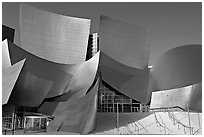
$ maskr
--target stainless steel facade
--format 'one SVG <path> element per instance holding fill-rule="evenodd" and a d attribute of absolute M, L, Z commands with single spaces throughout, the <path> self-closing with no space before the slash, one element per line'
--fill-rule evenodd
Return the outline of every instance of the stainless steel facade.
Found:
<path fill-rule="evenodd" d="M 202 111 L 201 106 L 202 99 L 201 96 L 202 92 L 201 88 L 202 76 L 202 58 L 201 45 L 187 45 L 171 49 L 162 55 L 153 66 L 152 69 L 148 69 L 149 47 L 150 49 L 146 32 L 142 27 L 119 21 L 110 18 L 106 16 L 101 16 L 99 29 L 100 49 L 93 57 L 85 61 L 88 42 L 88 38 L 90 26 L 90 20 L 63 16 L 44 11 L 22 4 L 20 8 L 20 45 L 18 46 L 8 40 L 8 45 L 3 44 L 3 58 L 5 62 L 3 62 L 3 104 L 37 108 L 37 112 L 48 115 L 52 115 L 56 118 L 50 123 L 48 128 L 52 130 L 75 132 L 82 134 L 87 134 L 92 131 L 96 126 L 95 120 L 96 116 L 97 106 L 98 79 L 100 74 L 102 79 L 119 92 L 141 103 L 146 104 L 150 99 L 152 92 L 180 88 L 196 84 L 190 95 L 190 109 L 195 110 Z M 196 101 L 196 104 L 191 103 Z"/>
<path fill-rule="evenodd" d="M 85 61 L 89 34 L 90 28 L 90 20 L 88 19 L 79 18 L 60 15 L 38 9 L 25 4 L 20 4 L 20 45 L 24 49 L 32 53 L 33 54 L 45 59 L 51 61 L 58 63 L 67 64 L 74 64 Z"/>

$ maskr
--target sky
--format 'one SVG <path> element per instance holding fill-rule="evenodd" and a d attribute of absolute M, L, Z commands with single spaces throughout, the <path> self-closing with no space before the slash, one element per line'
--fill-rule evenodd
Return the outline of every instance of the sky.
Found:
<path fill-rule="evenodd" d="M 67 3 L 61 2 L 57 3 L 41 2 L 35 2 L 33 3 L 26 3 L 32 6 L 38 8 L 55 13 L 64 15 L 84 18 L 91 19 L 91 32 L 98 32 L 99 24 L 99 18 L 101 14 L 106 15 L 112 18 L 123 21 L 142 26 L 148 31 L 150 41 L 150 48 L 149 65 L 153 65 L 156 61 L 163 53 L 172 48 L 188 44 L 202 44 L 202 2 L 196 2 L 195 3 L 189 2 L 177 2 L 171 3 L 165 2 L 161 3 L 157 2 L 103 2 L 97 2 L 93 3 L 89 2 L 78 2 L 74 3 L 68 2 Z M 14 28 L 16 30 L 15 34 L 14 43 L 19 44 L 19 9 L 20 3 L 17 2 L 13 3 L 9 2 L 9 3 L 2 2 L 2 23 L 7 26 Z"/>

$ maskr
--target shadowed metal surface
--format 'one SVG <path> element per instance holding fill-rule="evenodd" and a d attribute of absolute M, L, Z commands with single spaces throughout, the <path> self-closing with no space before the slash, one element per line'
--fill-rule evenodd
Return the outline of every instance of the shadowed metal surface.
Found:
<path fill-rule="evenodd" d="M 187 102 L 189 98 L 189 96 L 191 92 L 192 86 L 186 86 L 188 87 L 183 87 L 183 88 L 167 90 L 154 92 L 152 93 L 152 97 L 151 101 L 150 108 L 158 108 L 173 107 L 178 106 L 184 109 L 186 109 L 187 105 Z"/>
<path fill-rule="evenodd" d="M 63 93 L 64 93 L 65 89 L 68 85 L 71 79 L 72 75 L 60 69 L 57 63 L 50 62 L 36 56 L 26 51 L 9 41 L 9 48 L 11 60 L 12 65 L 13 64 L 24 58 L 26 58 L 25 66 L 23 67 L 22 74 L 19 76 L 22 77 L 22 80 L 17 81 L 18 86 L 15 87 L 15 90 L 13 94 L 18 96 L 19 93 L 20 95 L 21 90 L 18 89 L 25 87 L 26 87 L 25 82 L 23 80 L 27 74 L 28 73 L 30 73 L 39 79 L 47 81 L 51 81 L 52 83 L 51 89 L 49 91 L 47 97 L 57 96 Z M 23 90 L 23 91 L 27 92 L 31 90 L 27 89 L 27 91 Z M 27 98 L 32 98 L 31 93 L 30 96 Z M 15 98 L 17 97 L 13 96 L 13 100 L 15 100 Z M 42 95 L 38 94 L 39 98 Z M 32 89 L 31 91 L 35 91 L 36 90 Z M 49 86 L 50 86 L 50 84 L 46 85 Z M 42 90 L 42 94 L 44 94 Z M 23 97 L 21 97 L 22 99 L 23 101 Z M 26 105 L 26 101 L 25 104 L 23 105 Z M 33 85 L 35 83 L 34 81 Z M 34 86 L 32 87 L 35 88 Z M 44 88 L 47 89 L 49 88 Z M 21 95 L 23 94 L 22 92 Z"/>
<path fill-rule="evenodd" d="M 86 19 L 71 17 L 60 15 L 45 11 L 29 6 L 25 4 L 21 4 L 20 7 L 20 46 L 31 53 L 47 60 L 59 63 L 68 64 L 73 64 L 85 61 L 88 42 L 88 38 L 90 29 L 90 20 Z"/>
<path fill-rule="evenodd" d="M 102 15 L 100 18 L 99 34 L 100 38 L 100 50 L 115 60 L 121 63 L 130 67 L 138 68 L 142 69 L 147 68 L 148 64 L 149 53 L 150 45 L 147 37 L 147 33 L 143 27 L 136 25 L 116 20 L 106 16 Z"/>
<path fill-rule="evenodd" d="M 66 90 L 62 95 L 50 98 L 47 98 L 40 107 L 39 109 L 39 113 L 40 112 L 47 115 L 52 115 L 58 104 L 58 102 L 62 102 L 66 101 L 70 99 L 73 100 L 78 99 L 82 97 L 88 92 L 90 91 L 92 87 L 90 86 L 93 84 L 94 80 L 97 76 L 98 67 L 100 52 L 97 53 L 97 54 L 87 61 L 81 64 L 71 65 L 65 65 L 61 66 L 61 69 L 72 74 L 73 74 L 73 76 L 71 80 L 69 85 Z"/>
<path fill-rule="evenodd" d="M 25 61 L 25 59 L 5 69 L 2 69 L 2 105 L 7 103 L 8 101 L 14 86 L 18 78 L 20 73 Z"/>
<path fill-rule="evenodd" d="M 74 97 L 79 98 L 85 95 L 86 92 L 93 82 L 98 68 L 99 56 L 99 52 L 93 57 L 89 60 L 85 62 L 77 64 L 68 64 L 68 65 L 51 62 L 38 57 L 24 50 L 10 42 L 9 43 L 9 48 L 11 55 L 11 60 L 12 64 L 22 59 L 22 58 L 26 58 L 25 66 L 23 69 L 19 79 L 15 88 L 14 92 L 11 97 L 11 102 L 20 105 L 27 106 L 25 105 L 34 106 L 39 105 L 39 103 L 42 103 L 42 98 L 50 98 L 55 97 L 61 95 L 66 92 L 66 93 L 71 92 L 71 94 L 75 94 L 75 91 L 79 93 Z M 34 99 L 33 94 L 37 95 L 36 96 L 36 101 L 31 102 L 27 102 Z M 39 92 L 39 89 L 41 89 L 39 94 L 35 94 Z M 35 86 L 38 82 L 39 86 Z M 80 91 L 85 91 L 83 92 L 79 92 Z M 25 99 L 23 98 L 28 97 Z M 49 83 L 52 82 L 52 84 Z"/>
<path fill-rule="evenodd" d="M 126 95 L 143 103 L 146 101 L 146 97 L 148 85 L 149 70 L 147 69 L 138 69 L 126 66 L 116 61 L 101 51 L 100 63 L 102 79 L 110 85 L 119 91 Z"/>
<path fill-rule="evenodd" d="M 12 95 L 9 100 L 9 104 L 13 104 L 17 105 L 26 106 L 36 107 L 40 105 L 50 90 L 53 84 L 53 81 L 52 81 L 41 79 L 38 77 L 27 71 L 22 71 L 18 80 L 12 93 Z"/>
<path fill-rule="evenodd" d="M 6 39 L 7 39 L 13 42 L 14 40 L 15 29 L 12 28 L 4 25 L 2 25 L 2 41 Z"/>
<path fill-rule="evenodd" d="M 161 90 L 165 90 L 184 87 L 187 86 L 194 84 L 199 83 L 202 81 L 202 46 L 200 45 L 184 45 L 186 46 L 177 47 L 170 50 L 165 53 L 158 59 L 156 63 L 151 70 L 152 80 L 151 91 Z"/>
<path fill-rule="evenodd" d="M 192 91 L 190 95 L 189 102 L 189 106 L 191 110 L 197 111 L 202 113 L 202 83 L 198 83 L 198 84 L 193 85 Z"/>
<path fill-rule="evenodd" d="M 2 43 L 2 68 L 4 69 L 10 67 L 11 65 L 10 57 L 8 47 L 8 42 L 6 38 Z"/>
<path fill-rule="evenodd" d="M 66 87 L 65 92 L 69 96 L 74 94 L 77 97 L 75 98 L 79 98 L 85 95 L 87 90 L 89 89 L 93 82 L 96 76 L 98 68 L 100 53 L 101 52 L 98 52 L 90 59 L 82 63 L 75 64 L 59 65 L 60 69 L 72 75 L 73 75 L 70 82 L 68 86 Z M 75 92 L 78 92 L 76 95 Z"/>
<path fill-rule="evenodd" d="M 48 130 L 66 131 L 69 132 L 76 132 L 82 134 L 86 134 L 92 131 L 95 127 L 95 122 L 97 106 L 97 99 L 98 83 L 98 79 L 95 83 L 94 87 L 91 90 L 87 95 L 79 99 L 70 98 L 70 99 L 64 102 L 59 102 L 53 114 L 54 118 L 54 120 L 50 122 L 49 127 L 48 125 Z"/>

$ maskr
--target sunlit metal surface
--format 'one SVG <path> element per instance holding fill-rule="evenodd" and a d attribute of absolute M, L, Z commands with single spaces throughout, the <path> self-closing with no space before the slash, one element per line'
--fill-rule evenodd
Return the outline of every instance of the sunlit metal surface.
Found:
<path fill-rule="evenodd" d="M 39 103 L 42 103 L 42 97 L 46 98 L 50 98 L 54 97 L 70 92 L 73 94 L 79 91 L 84 91 L 78 93 L 76 97 L 77 98 L 83 97 L 86 93 L 93 82 L 97 72 L 98 68 L 99 56 L 99 52 L 93 57 L 89 60 L 85 62 L 77 64 L 61 64 L 48 61 L 38 57 L 28 52 L 17 46 L 11 42 L 9 42 L 9 48 L 11 59 L 11 63 L 13 64 L 26 57 L 25 67 L 23 69 L 19 79 L 15 87 L 11 97 L 11 102 L 19 105 L 28 106 L 26 105 L 32 106 L 32 101 L 34 98 L 33 94 L 37 95 L 39 99 L 33 102 L 33 106 L 39 105 Z M 33 86 L 37 84 L 35 83 L 42 84 L 41 91 L 39 94 L 35 94 L 39 92 L 38 86 Z M 29 77 L 34 80 L 33 82 L 27 77 Z M 44 85 L 42 81 L 45 81 Z M 28 90 L 30 92 L 28 95 Z M 35 102 L 38 100 L 39 102 Z"/>
<path fill-rule="evenodd" d="M 202 112 L 202 83 L 200 83 L 193 85 L 193 86 L 189 99 L 189 106 L 190 110 L 196 111 L 199 112 L 203 113 Z"/>
<path fill-rule="evenodd" d="M 153 91 L 151 101 L 150 108 L 164 108 L 173 107 L 177 106 L 182 108 L 185 109 L 186 109 L 190 93 L 191 93 L 192 86 L 189 86 L 185 87 L 176 89 L 166 90 L 154 92 Z"/>
<path fill-rule="evenodd" d="M 20 7 L 20 46 L 24 49 L 32 53 L 33 54 L 45 59 L 51 61 L 58 63 L 69 64 L 73 64 L 85 61 L 88 42 L 88 38 L 90 29 L 90 20 L 88 19 L 79 18 L 60 15 L 38 9 L 25 4 L 21 4 Z"/>
<path fill-rule="evenodd" d="M 11 66 L 10 56 L 8 48 L 8 42 L 6 38 L 2 43 L 2 67 L 3 69 L 7 68 Z"/>
<path fill-rule="evenodd" d="M 2 105 L 7 103 L 8 101 L 14 86 L 15 85 L 21 71 L 25 61 L 25 59 L 5 69 L 2 69 Z"/>
<path fill-rule="evenodd" d="M 148 64 L 150 45 L 147 31 L 142 27 L 138 25 L 136 25 L 121 21 L 102 15 L 101 17 L 100 15 L 99 34 L 100 39 L 99 42 L 100 42 L 99 47 L 101 51 L 102 51 L 109 56 L 120 63 L 121 63 L 130 67 L 138 68 L 142 69 L 147 68 Z"/>

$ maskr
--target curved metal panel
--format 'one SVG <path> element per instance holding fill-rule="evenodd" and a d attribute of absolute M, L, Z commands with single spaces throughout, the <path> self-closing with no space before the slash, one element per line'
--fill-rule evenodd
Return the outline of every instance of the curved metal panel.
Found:
<path fill-rule="evenodd" d="M 92 131 L 95 127 L 95 121 L 97 104 L 97 100 L 98 83 L 98 79 L 95 83 L 94 87 L 91 90 L 87 95 L 79 99 L 70 98 L 70 99 L 64 102 L 60 102 L 55 110 L 53 114 L 54 118 L 54 120 L 50 122 L 49 127 L 48 125 L 48 130 L 66 131 L 71 132 L 76 132 L 82 134 L 86 134 Z"/>
<path fill-rule="evenodd" d="M 119 91 L 126 95 L 143 103 L 146 101 L 146 97 L 148 85 L 149 70 L 147 69 L 138 69 L 129 67 L 122 64 L 116 61 L 101 51 L 100 64 L 102 79 L 110 85 Z"/>
<path fill-rule="evenodd" d="M 40 105 L 45 97 L 46 97 L 51 88 L 53 84 L 53 81 L 52 81 L 41 79 L 37 77 L 31 73 L 27 71 L 22 71 L 18 80 L 15 86 L 9 101 L 10 104 L 17 104 L 21 106 L 28 106 L 35 107 Z"/>
<path fill-rule="evenodd" d="M 170 50 L 165 53 L 157 60 L 156 64 L 152 67 L 151 71 L 152 75 L 152 84 L 151 91 L 161 90 L 165 90 L 184 87 L 187 86 L 194 84 L 199 83 L 202 81 L 202 46 L 200 45 L 184 45 L 186 46 L 177 47 Z"/>
<path fill-rule="evenodd" d="M 149 53 L 150 45 L 147 37 L 147 33 L 143 27 L 136 25 L 116 20 L 106 16 L 102 15 L 101 17 L 100 15 L 100 24 L 99 28 L 100 44 L 100 50 L 104 52 L 106 54 L 111 57 L 115 60 L 121 63 L 130 67 L 138 68 L 142 69 L 147 68 L 148 64 Z"/>
<path fill-rule="evenodd" d="M 50 115 L 51 116 L 53 114 L 59 103 L 60 102 L 49 102 L 43 101 L 43 103 L 39 106 L 38 111 L 40 113 L 46 115 Z"/>
<path fill-rule="evenodd" d="M 45 99 L 45 100 L 41 106 L 40 105 L 39 111 L 44 114 L 48 115 L 52 115 L 58 104 L 58 102 L 64 102 L 70 100 L 70 101 L 74 100 L 73 101 L 82 97 L 92 89 L 92 84 L 93 86 L 94 81 L 97 76 L 98 67 L 100 52 L 98 52 L 95 56 L 90 59 L 82 64 L 70 65 L 66 65 L 60 66 L 62 70 L 63 70 L 70 73 L 71 74 L 73 74 L 73 76 L 71 80 L 69 85 L 64 93 L 61 95 Z"/>
<path fill-rule="evenodd" d="M 4 69 L 10 67 L 11 65 L 10 57 L 8 47 L 8 41 L 6 38 L 2 43 L 2 68 Z"/>
<path fill-rule="evenodd" d="M 88 42 L 89 33 L 90 29 L 90 20 L 88 19 L 78 18 L 60 15 L 45 11 L 29 6 L 25 4 L 21 4 L 20 7 L 20 46 L 24 49 L 44 59 L 59 63 L 68 64 L 73 64 L 85 61 Z"/>
<path fill-rule="evenodd" d="M 193 85 L 192 91 L 190 95 L 189 102 L 189 108 L 192 110 L 197 111 L 202 113 L 202 83 L 198 83 L 198 84 Z"/>
<path fill-rule="evenodd" d="M 19 76 L 23 78 L 28 72 L 32 73 L 35 77 L 37 77 L 46 81 L 52 81 L 53 83 L 51 88 L 47 96 L 50 97 L 56 96 L 60 95 L 65 92 L 65 90 L 69 83 L 71 79 L 72 75 L 60 69 L 60 64 L 55 63 L 53 62 L 47 61 L 32 54 L 17 46 L 11 42 L 9 40 L 9 48 L 11 60 L 12 65 L 14 63 L 15 63 L 24 58 L 26 58 L 25 66 L 24 67 L 22 73 L 23 71 L 23 74 Z M 21 85 L 22 87 L 25 86 L 22 82 L 24 81 L 19 81 L 19 86 Z M 16 92 L 21 92 L 18 90 L 16 90 Z"/>
<path fill-rule="evenodd" d="M 71 94 L 75 94 L 75 92 L 79 92 L 76 97 L 77 98 L 84 96 L 93 82 L 97 72 L 99 59 L 99 53 L 98 53 L 93 57 L 89 60 L 85 62 L 77 64 L 61 64 L 48 61 L 47 61 L 32 54 L 24 50 L 10 42 L 9 43 L 9 48 L 11 55 L 11 60 L 12 64 L 22 59 L 22 58 L 26 58 L 25 67 L 24 67 L 21 75 L 20 76 L 21 80 L 18 81 L 18 86 L 16 86 L 15 91 L 16 92 L 12 97 L 14 98 L 17 96 L 13 96 L 16 95 L 23 95 L 23 94 L 27 95 L 27 99 L 29 99 L 28 94 L 28 93 L 22 91 L 26 91 L 26 85 L 30 85 L 28 84 L 24 84 L 28 82 L 27 81 L 25 77 L 30 73 L 35 76 L 37 81 L 36 81 L 32 83 L 32 81 L 28 80 L 32 86 L 30 86 L 30 88 L 32 87 L 36 89 L 27 90 L 31 92 L 38 92 L 37 86 L 33 86 L 37 83 L 38 79 L 39 81 L 43 79 L 46 84 L 44 84 L 43 90 L 41 94 L 37 94 L 39 99 L 35 99 L 39 101 L 41 97 L 39 96 L 44 96 L 44 93 L 47 93 L 46 97 L 44 98 L 50 98 L 55 97 L 61 95 L 66 92 L 66 93 L 71 92 Z M 18 99 L 14 99 L 12 99 L 17 101 L 16 104 L 18 101 L 16 100 L 19 100 L 21 105 L 27 105 L 30 103 L 26 103 L 28 100 L 23 103 L 23 102 Z M 51 88 L 49 88 L 49 84 L 50 85 L 48 81 L 52 82 L 52 84 Z M 29 100 L 32 100 L 32 94 L 35 94 L 33 93 L 29 93 L 31 99 Z M 39 103 L 32 102 L 34 106 Z M 48 93 L 48 89 L 50 89 Z M 21 89 L 24 88 L 24 90 Z M 85 92 L 80 92 L 83 91 Z"/>
<path fill-rule="evenodd" d="M 14 86 L 17 80 L 23 66 L 25 61 L 25 59 L 5 69 L 2 69 L 2 105 L 7 103 L 8 101 Z"/>
<path fill-rule="evenodd" d="M 97 99 L 98 95 L 97 92 L 98 94 L 97 90 L 98 92 L 98 87 L 95 88 L 97 89 L 93 89 L 97 91 L 96 92 L 95 96 L 94 96 L 91 104 L 90 105 L 89 112 L 88 112 L 86 121 L 82 134 L 87 134 L 91 132 L 95 129 L 97 124 L 96 120 L 97 110 L 97 106 L 98 102 Z"/>
<path fill-rule="evenodd" d="M 173 107 L 178 106 L 184 109 L 186 109 L 187 105 L 187 102 L 189 98 L 189 96 L 191 92 L 192 86 L 186 86 L 188 87 L 183 87 L 183 88 L 167 90 L 155 92 L 152 93 L 152 97 L 151 101 L 150 108 L 162 108 Z"/>
<path fill-rule="evenodd" d="M 100 50 L 99 52 L 95 54 L 92 58 L 85 62 L 77 64 L 71 65 L 61 65 L 60 68 L 64 71 L 68 73 L 73 75 L 70 82 L 63 95 L 63 97 L 57 97 L 57 99 L 52 99 L 52 101 L 60 102 L 60 100 L 61 98 L 61 101 L 66 100 L 73 95 L 77 98 L 83 97 L 89 90 L 89 89 L 93 83 L 95 78 L 96 78 L 97 73 L 98 69 L 100 53 Z M 77 92 L 79 93 L 74 93 Z"/>
<path fill-rule="evenodd" d="M 72 74 L 73 76 L 65 92 L 78 92 L 80 90 L 86 91 L 84 92 L 80 92 L 80 95 L 77 96 L 80 97 L 84 96 L 89 88 L 93 83 L 96 76 L 96 75 L 98 68 L 100 54 L 100 50 L 99 52 L 95 54 L 92 58 L 85 62 L 75 66 L 77 66 L 77 67 L 73 73 L 70 72 L 70 70 L 66 72 L 68 72 Z M 64 67 L 64 71 L 66 71 L 65 69 Z"/>
<path fill-rule="evenodd" d="M 65 100 L 66 100 L 73 95 L 77 98 L 75 99 L 82 97 L 88 92 L 96 77 L 98 69 L 99 60 L 100 54 L 100 50 L 99 52 L 95 54 L 92 58 L 85 62 L 76 64 L 62 65 L 58 66 L 61 67 L 59 68 L 66 72 L 73 75 L 69 84 L 66 88 L 64 94 L 60 98 L 58 97 L 55 99 L 51 98 L 53 102 L 54 101 L 59 102 Z M 76 93 L 77 92 L 79 93 Z"/>

